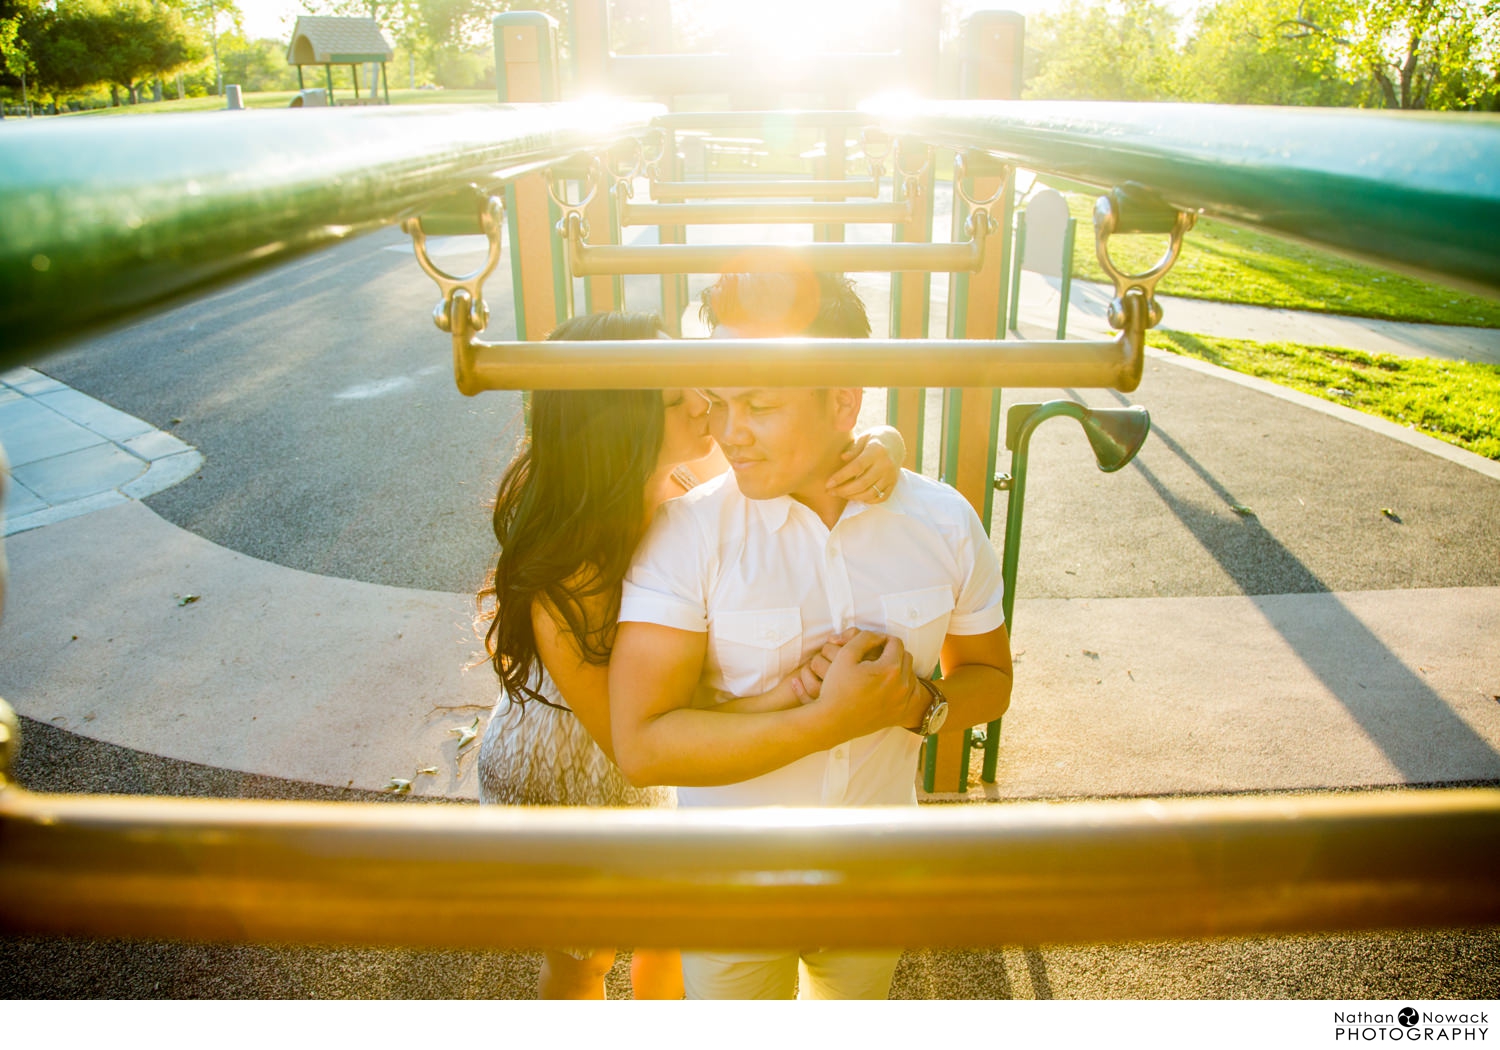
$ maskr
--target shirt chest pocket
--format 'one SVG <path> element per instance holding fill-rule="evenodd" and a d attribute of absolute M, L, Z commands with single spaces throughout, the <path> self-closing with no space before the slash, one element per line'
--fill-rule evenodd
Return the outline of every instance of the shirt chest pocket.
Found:
<path fill-rule="evenodd" d="M 717 612 L 710 626 L 710 641 L 713 657 L 723 678 L 723 687 L 738 696 L 752 695 L 768 690 L 794 669 L 800 661 L 802 645 L 802 624 L 800 608 L 792 608 Z"/>
<path fill-rule="evenodd" d="M 882 601 L 887 634 L 900 640 L 912 656 L 916 671 L 923 676 L 929 675 L 937 665 L 954 605 L 954 597 L 950 587 L 940 586 L 883 596 Z"/>

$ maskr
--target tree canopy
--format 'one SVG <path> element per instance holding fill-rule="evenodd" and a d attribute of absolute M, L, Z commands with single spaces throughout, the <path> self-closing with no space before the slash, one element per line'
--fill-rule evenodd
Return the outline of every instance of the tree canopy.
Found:
<path fill-rule="evenodd" d="M 1500 0 L 1217 0 L 1200 7 L 1192 23 L 1184 26 L 1163 3 L 1152 0 L 1070 0 L 1060 9 L 1033 17 L 1027 29 L 1026 97 L 1338 106 L 1349 105 L 1410 109 L 1500 109 Z"/>

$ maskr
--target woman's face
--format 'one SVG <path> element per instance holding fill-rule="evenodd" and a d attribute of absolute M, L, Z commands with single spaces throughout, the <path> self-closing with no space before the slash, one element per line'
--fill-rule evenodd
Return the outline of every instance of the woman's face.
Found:
<path fill-rule="evenodd" d="M 658 459 L 658 470 L 666 470 L 703 457 L 712 450 L 712 441 L 708 428 L 708 402 L 695 390 L 672 388 L 661 391 L 664 411 L 663 439 Z"/>

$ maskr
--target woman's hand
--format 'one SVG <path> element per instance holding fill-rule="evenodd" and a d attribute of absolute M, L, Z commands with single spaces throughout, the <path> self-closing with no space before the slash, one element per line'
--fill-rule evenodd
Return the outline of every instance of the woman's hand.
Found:
<path fill-rule="evenodd" d="M 839 651 L 859 632 L 854 628 L 850 628 L 831 639 L 817 652 L 788 677 L 787 682 L 798 700 L 804 704 L 813 702 L 819 697 L 823 680 Z"/>
<path fill-rule="evenodd" d="M 905 456 L 905 444 L 898 430 L 882 425 L 858 437 L 842 454 L 846 465 L 834 473 L 827 482 L 827 489 L 838 498 L 870 504 L 882 503 L 890 494 L 899 479 L 901 466 Z"/>

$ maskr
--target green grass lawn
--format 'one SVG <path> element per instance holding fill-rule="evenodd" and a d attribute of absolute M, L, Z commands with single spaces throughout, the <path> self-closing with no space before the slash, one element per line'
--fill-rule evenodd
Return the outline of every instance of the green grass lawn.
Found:
<path fill-rule="evenodd" d="M 162 102 L 88 110 L 63 116 L 135 116 L 217 111 L 225 108 L 224 99 L 215 95 L 196 98 L 167 99 Z M 392 89 L 390 96 L 392 105 L 479 103 L 492 103 L 496 101 L 495 91 L 488 89 L 462 90 L 430 90 Z M 286 108 L 298 92 L 292 91 L 246 93 L 242 96 L 245 108 Z M 335 88 L 335 100 L 353 99 L 352 90 Z M 309 83 L 309 88 L 322 85 Z M 361 94 L 367 96 L 367 87 Z"/>
<path fill-rule="evenodd" d="M 1500 460 L 1500 365 L 1372 354 L 1350 349 L 1309 346 L 1290 343 L 1262 343 L 1189 334 L 1163 330 L 1148 334 L 1149 345 L 1200 359 L 1379 416 L 1495 460 Z"/>
<path fill-rule="evenodd" d="M 1263 234 L 1202 217 L 1186 237 L 1180 258 L 1158 286 L 1159 293 L 1191 298 L 1404 321 L 1500 328 L 1500 300 L 1470 295 Z M 1068 193 L 1069 210 L 1079 222 L 1074 264 L 1075 277 L 1108 283 L 1095 255 L 1092 232 L 1093 196 Z M 1165 251 L 1165 236 L 1119 236 L 1111 239 L 1111 258 L 1126 272 L 1143 272 Z"/>

